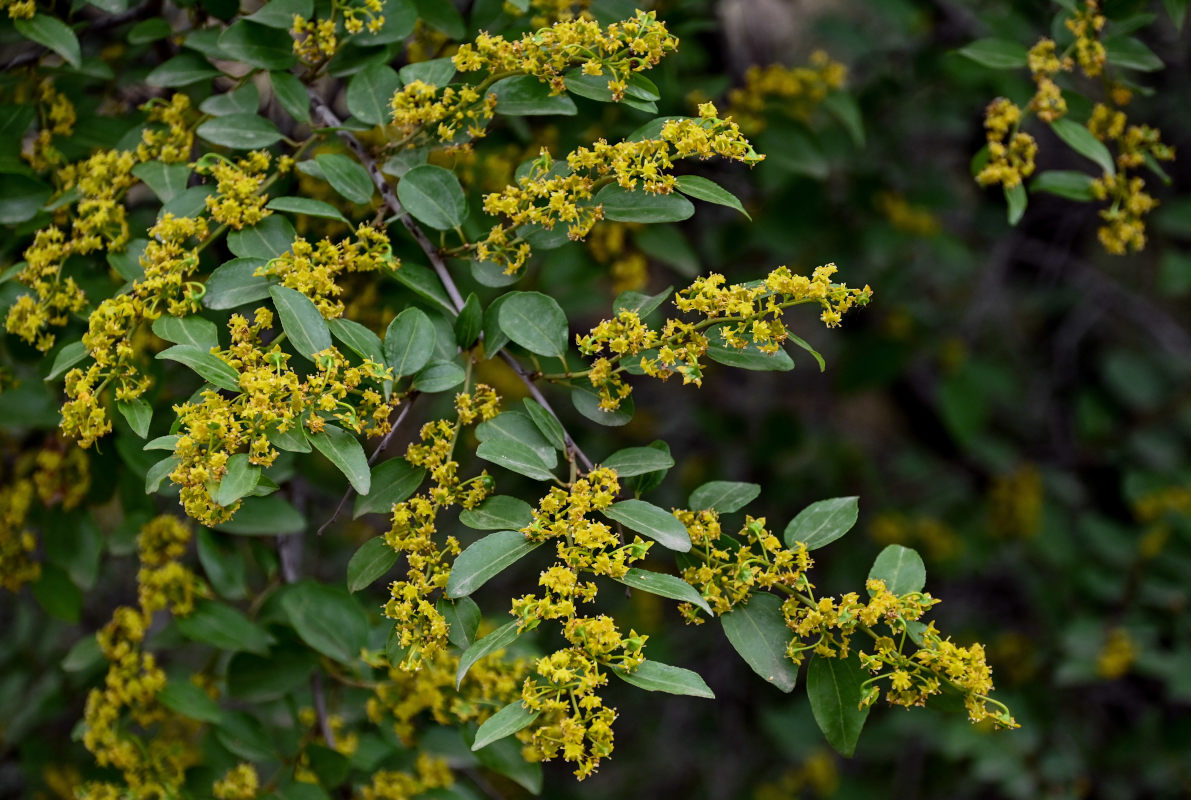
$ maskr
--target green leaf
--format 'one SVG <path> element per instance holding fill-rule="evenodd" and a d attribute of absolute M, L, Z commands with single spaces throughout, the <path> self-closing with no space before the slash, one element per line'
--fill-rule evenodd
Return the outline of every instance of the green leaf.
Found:
<path fill-rule="evenodd" d="M 608 75 L 587 75 L 577 68 L 565 73 L 564 80 L 567 90 L 575 95 L 600 102 L 616 102 L 608 84 L 611 79 Z M 646 93 L 640 90 L 641 84 L 632 81 L 630 88 L 618 102 L 622 105 L 651 114 L 657 113 L 656 103 L 651 100 L 644 100 L 639 96 Z"/>
<path fill-rule="evenodd" d="M 280 256 L 289 251 L 296 236 L 295 229 L 286 217 L 279 215 L 272 215 L 263 219 L 256 226 L 229 233 L 227 237 L 227 244 L 233 255 L 246 259 L 251 258 L 269 260 Z"/>
<path fill-rule="evenodd" d="M 131 170 L 132 174 L 146 184 L 162 202 L 166 203 L 178 196 L 187 188 L 187 182 L 191 173 L 189 166 L 185 164 L 168 164 L 158 161 L 151 161 L 138 164 Z"/>
<path fill-rule="evenodd" d="M 45 380 L 55 380 L 66 373 L 72 367 L 87 358 L 90 354 L 83 342 L 79 341 L 70 343 L 62 347 L 55 356 L 51 369 Z"/>
<path fill-rule="evenodd" d="M 691 670 L 645 659 L 633 672 L 626 672 L 623 668 L 612 667 L 612 672 L 625 682 L 642 689 L 649 691 L 714 699 L 715 695 L 699 674 Z"/>
<path fill-rule="evenodd" d="M 368 513 L 390 514 L 393 505 L 406 499 L 414 493 L 425 477 L 427 471 L 420 467 L 414 467 L 402 458 L 394 458 L 381 463 L 372 469 L 371 488 L 368 493 L 357 498 L 353 513 L 353 519 Z"/>
<path fill-rule="evenodd" d="M 144 278 L 144 269 L 140 262 L 142 256 L 148 243 L 147 239 L 133 239 L 127 243 L 123 251 L 109 250 L 106 257 L 109 265 L 123 278 L 127 281 L 140 280 Z"/>
<path fill-rule="evenodd" d="M 155 358 L 176 361 L 188 367 L 205 380 L 219 388 L 234 392 L 239 392 L 239 373 L 229 364 L 213 354 L 190 345 L 176 345 L 158 353 Z"/>
<path fill-rule="evenodd" d="M 477 731 L 471 750 L 475 751 L 491 743 L 516 733 L 532 724 L 540 716 L 540 711 L 531 709 L 518 699 L 500 709 L 482 724 Z"/>
<path fill-rule="evenodd" d="M 457 690 L 467 673 L 473 665 L 483 658 L 498 651 L 506 649 L 510 645 L 520 636 L 518 629 L 520 620 L 513 620 L 473 643 L 460 657 L 455 680 Z"/>
<path fill-rule="evenodd" d="M 164 62 L 152 70 L 144 79 L 147 85 L 168 88 L 180 88 L 201 82 L 208 82 L 222 74 L 219 70 L 215 68 L 203 57 L 195 53 L 185 52 Z"/>
<path fill-rule="evenodd" d="M 1019 183 L 1011 188 L 1005 188 L 1004 191 L 1007 203 L 1007 218 L 1010 226 L 1015 226 L 1021 219 L 1026 209 L 1028 202 L 1028 196 L 1023 183 Z"/>
<path fill-rule="evenodd" d="M 313 13 L 313 0 L 270 0 L 246 18 L 255 23 L 287 31 L 293 27 L 293 17 L 297 15 L 309 19 Z"/>
<path fill-rule="evenodd" d="M 166 435 L 157 437 L 147 442 L 142 449 L 147 451 L 150 450 L 164 450 L 173 452 L 180 437 L 179 435 Z"/>
<path fill-rule="evenodd" d="M 434 325 L 424 311 L 414 307 L 408 307 L 390 322 L 384 338 L 383 349 L 387 365 L 391 367 L 395 377 L 413 375 L 422 369 L 430 360 L 434 353 L 436 337 Z"/>
<path fill-rule="evenodd" d="M 868 576 L 869 580 L 883 580 L 889 592 L 899 596 L 922 591 L 925 586 L 926 574 L 925 566 L 920 555 L 915 550 L 896 544 L 890 544 L 876 557 Z"/>
<path fill-rule="evenodd" d="M 289 586 L 282 597 L 281 604 L 293 627 L 303 641 L 319 653 L 346 664 L 355 664 L 368 638 L 368 619 L 364 611 L 345 588 L 323 584 L 307 579 Z"/>
<path fill-rule="evenodd" d="M 457 177 L 452 171 L 434 165 L 426 164 L 409 169 L 397 183 L 397 195 L 405 210 L 416 219 L 426 225 L 437 230 L 451 230 L 461 225 L 468 215 L 468 210 L 465 195 Z"/>
<path fill-rule="evenodd" d="M 271 284 L 267 277 L 256 277 L 256 271 L 267 264 L 266 259 L 250 258 L 238 258 L 229 261 L 214 270 L 206 282 L 203 303 L 206 307 L 215 310 L 226 310 L 268 298 Z"/>
<path fill-rule="evenodd" d="M 619 408 L 614 411 L 606 411 L 599 406 L 600 401 L 598 396 L 587 387 L 576 385 L 572 390 L 571 394 L 572 404 L 586 418 L 598 424 L 611 427 L 625 426 L 632 418 L 635 406 L 631 396 L 622 399 Z"/>
<path fill-rule="evenodd" d="M 694 510 L 714 510 L 721 514 L 731 513 L 740 510 L 759 496 L 761 492 L 761 486 L 753 483 L 721 481 L 712 481 L 699 486 L 690 496 L 688 506 Z"/>
<path fill-rule="evenodd" d="M 146 44 L 166 38 L 172 34 L 172 30 L 169 24 L 163 17 L 153 17 L 137 23 L 128 31 L 126 38 L 129 44 L 134 45 Z"/>
<path fill-rule="evenodd" d="M 232 91 L 212 95 L 200 104 L 199 109 L 204 113 L 216 116 L 220 116 L 236 113 L 256 114 L 260 105 L 260 94 L 255 84 L 250 82 Z"/>
<path fill-rule="evenodd" d="M 415 375 L 412 385 L 414 390 L 425 393 L 432 393 L 445 391 L 461 384 L 466 380 L 466 371 L 454 361 L 441 361 L 433 361 Z"/>
<path fill-rule="evenodd" d="M 32 219 L 49 199 L 52 191 L 48 185 L 38 179 L 18 174 L 2 174 L 0 178 L 0 224 L 10 225 L 22 223 Z"/>
<path fill-rule="evenodd" d="M 163 204 L 158 217 L 168 214 L 178 217 L 198 217 L 207 210 L 206 202 L 207 198 L 216 195 L 216 186 L 209 184 L 206 184 L 187 188 L 169 201 Z"/>
<path fill-rule="evenodd" d="M 157 492 L 164 481 L 181 462 L 177 457 L 169 456 L 153 464 L 148 470 L 145 477 L 145 494 L 153 494 Z"/>
<path fill-rule="evenodd" d="M 669 549 L 679 552 L 688 552 L 691 548 L 691 541 L 685 525 L 671 513 L 653 504 L 639 500 L 633 499 L 618 502 L 600 511 L 604 516 L 622 524 L 631 530 L 653 539 Z"/>
<path fill-rule="evenodd" d="M 266 204 L 266 208 L 276 211 L 301 214 L 314 217 L 331 219 L 350 224 L 340 211 L 329 203 L 308 198 L 296 197 L 274 197 Z"/>
<path fill-rule="evenodd" d="M 803 339 L 795 334 L 788 332 L 788 341 L 794 344 L 808 353 L 814 358 L 818 365 L 821 372 L 825 372 L 826 367 L 826 363 L 822 355 Z"/>
<path fill-rule="evenodd" d="M 985 38 L 973 42 L 957 51 L 962 55 L 984 66 L 995 69 L 1021 69 L 1028 66 L 1028 51 L 1026 47 L 1016 42 L 994 38 Z"/>
<path fill-rule="evenodd" d="M 476 508 L 460 512 L 459 521 L 469 528 L 480 530 L 519 530 L 533 524 L 532 508 L 529 504 L 518 498 L 501 495 L 495 495 L 486 499 Z"/>
<path fill-rule="evenodd" d="M 117 401 L 116 405 L 118 410 L 128 423 L 136 435 L 143 438 L 147 435 L 152 417 L 152 408 L 143 398 L 137 398 L 130 401 Z"/>
<path fill-rule="evenodd" d="M 213 118 L 199 125 L 196 132 L 203 139 L 213 144 L 236 150 L 249 150 L 265 148 L 281 140 L 282 134 L 272 122 L 257 114 L 230 114 L 225 116 Z"/>
<path fill-rule="evenodd" d="M 406 65 L 399 70 L 399 78 L 407 85 L 415 81 L 420 81 L 441 88 L 449 84 L 456 72 L 453 58 L 449 57 L 431 59 Z M 435 2 L 436 6 L 441 4 Z"/>
<path fill-rule="evenodd" d="M 858 518 L 858 497 L 850 496 L 823 500 L 812 503 L 802 510 L 787 526 L 784 533 L 784 541 L 788 547 L 794 547 L 797 542 L 803 543 L 808 550 L 813 550 L 835 541 L 845 535 L 855 524 Z"/>
<path fill-rule="evenodd" d="M 355 435 L 337 426 L 327 424 L 322 431 L 307 434 L 308 439 L 312 445 L 338 468 L 347 478 L 354 489 L 361 495 L 367 495 L 371 487 L 371 474 L 363 448 Z"/>
<path fill-rule="evenodd" d="M 837 90 L 829 93 L 823 102 L 823 107 L 845 128 L 857 149 L 865 146 L 865 133 L 862 113 L 857 102 L 850 92 Z"/>
<path fill-rule="evenodd" d="M 1078 201 L 1088 202 L 1096 200 L 1091 188 L 1094 181 L 1093 177 L 1081 172 L 1073 171 L 1050 170 L 1043 172 L 1031 181 L 1029 189 L 1032 193 L 1045 192 Z"/>
<path fill-rule="evenodd" d="M 214 526 L 218 530 L 234 534 L 260 536 L 274 536 L 299 533 L 305 530 L 306 521 L 302 514 L 283 498 L 275 495 L 264 497 L 246 497 L 236 514 L 231 520 Z"/>
<path fill-rule="evenodd" d="M 487 359 L 492 359 L 511 341 L 507 335 L 500 326 L 499 316 L 500 310 L 506 301 L 512 297 L 514 293 L 506 293 L 499 296 L 489 304 L 485 310 L 483 322 L 484 352 Z"/>
<path fill-rule="evenodd" d="M 1163 61 L 1141 41 L 1133 37 L 1124 37 L 1104 40 L 1104 44 L 1106 56 L 1108 63 L 1119 67 L 1141 71 L 1156 71 L 1164 69 L 1165 65 Z"/>
<path fill-rule="evenodd" d="M 620 293 L 613 303 L 613 311 L 616 315 L 623 311 L 630 311 L 635 313 L 643 319 L 663 304 L 673 292 L 673 287 L 671 286 L 653 296 L 631 290 Z M 673 228 L 664 228 L 661 230 L 673 230 Z"/>
<path fill-rule="evenodd" d="M 296 121 L 309 124 L 310 120 L 310 101 L 305 86 L 298 77 L 287 71 L 274 71 L 269 73 L 271 85 L 278 101 L 283 109 Z"/>
<path fill-rule="evenodd" d="M 309 453 L 312 449 L 303 424 L 298 420 L 283 431 L 279 423 L 273 423 L 267 426 L 266 431 L 267 438 L 271 445 L 286 452 Z"/>
<path fill-rule="evenodd" d="M 317 660 L 307 648 L 295 646 L 278 646 L 267 657 L 243 652 L 233 655 L 228 663 L 226 677 L 228 695 L 237 700 L 250 703 L 263 703 L 279 699 L 302 687 L 308 687 L 311 673 Z"/>
<path fill-rule="evenodd" d="M 709 179 L 700 176 L 690 175 L 684 175 L 677 178 L 678 189 L 687 196 L 735 209 L 747 218 L 752 219 L 736 196 Z"/>
<path fill-rule="evenodd" d="M 789 693 L 796 685 L 797 669 L 787 657 L 787 647 L 792 635 L 786 625 L 782 610 L 782 600 L 771 594 L 762 592 L 753 594 L 746 605 L 736 607 L 720 618 L 726 636 L 733 647 L 757 674 L 784 692 Z"/>
<path fill-rule="evenodd" d="M 448 623 L 448 638 L 450 642 L 462 650 L 466 650 L 474 641 L 482 615 L 478 605 L 472 600 L 466 597 L 453 601 L 441 597 L 435 607 Z"/>
<path fill-rule="evenodd" d="M 288 30 L 259 24 L 244 18 L 235 22 L 220 35 L 217 46 L 229 59 L 266 70 L 283 70 L 288 69 L 295 64 L 297 59 L 293 51 L 293 40 Z"/>
<path fill-rule="evenodd" d="M 568 341 L 568 322 L 565 313 L 554 298 L 538 292 L 511 292 L 499 308 L 499 322 L 501 329 L 513 342 L 538 355 L 562 358 L 566 353 Z"/>
<path fill-rule="evenodd" d="M 239 453 L 231 456 L 226 463 L 227 470 L 221 479 L 212 497 L 215 503 L 224 507 L 230 506 L 239 500 L 247 496 L 256 488 L 261 476 L 261 467 L 250 464 L 248 454 Z"/>
<path fill-rule="evenodd" d="M 453 4 L 440 2 L 440 0 L 415 0 L 418 14 L 426 24 L 443 33 L 450 39 L 458 40 L 463 38 L 466 34 L 467 30 L 465 21 Z"/>
<path fill-rule="evenodd" d="M 626 574 L 617 580 L 624 584 L 656 595 L 690 603 L 702 609 L 709 615 L 713 615 L 711 608 L 697 590 L 685 581 L 678 577 L 662 573 L 653 572 L 637 568 L 630 568 Z"/>
<path fill-rule="evenodd" d="M 475 292 L 469 294 L 455 321 L 454 329 L 456 344 L 461 348 L 466 349 L 471 347 L 477 339 L 481 330 L 483 315 L 483 308 Z"/>
<path fill-rule="evenodd" d="M 352 556 L 347 567 L 347 585 L 350 592 L 354 593 L 369 586 L 388 572 L 398 560 L 400 554 L 386 543 L 383 536 L 377 536 L 364 543 Z"/>
<path fill-rule="evenodd" d="M 157 699 L 166 707 L 190 719 L 218 725 L 222 716 L 222 711 L 218 703 L 201 689 L 188 681 L 169 680 L 157 695 Z"/>
<path fill-rule="evenodd" d="M 226 547 L 220 543 L 226 538 L 204 527 L 198 530 L 196 538 L 196 547 L 199 559 L 207 578 L 219 596 L 229 599 L 241 599 L 247 595 L 247 573 L 248 563 L 239 547 L 232 541 Z"/>
<path fill-rule="evenodd" d="M 182 635 L 191 640 L 212 646 L 223 651 L 245 651 L 263 655 L 267 652 L 272 639 L 264 630 L 233 607 L 218 602 L 199 600 L 191 614 L 185 617 L 176 618 L 175 623 Z"/>
<path fill-rule="evenodd" d="M 490 420 L 481 423 L 476 429 L 475 434 L 478 441 L 483 442 L 494 440 L 508 440 L 518 442 L 533 449 L 545 466 L 553 471 L 558 462 L 556 449 L 541 433 L 528 416 L 518 411 L 505 411 Z"/>
<path fill-rule="evenodd" d="M 314 304 L 308 297 L 297 290 L 282 286 L 271 286 L 270 294 L 278 311 L 283 329 L 297 352 L 313 362 L 315 354 L 326 350 L 332 346 L 331 336 L 325 320 Z"/>
<path fill-rule="evenodd" d="M 529 417 L 547 442 L 558 450 L 565 451 L 566 447 L 565 432 L 561 424 L 553 414 L 531 398 L 526 397 L 522 401 Z"/>
<path fill-rule="evenodd" d="M 54 16 L 38 13 L 31 19 L 13 19 L 14 27 L 23 37 L 46 47 L 59 55 L 77 70 L 81 64 L 81 52 L 78 39 L 73 30 Z"/>
<path fill-rule="evenodd" d="M 315 161 L 321 169 L 325 178 L 338 193 L 351 202 L 362 205 L 369 203 L 374 195 L 375 187 L 366 169 L 352 158 L 342 154 L 321 154 L 316 157 Z"/>
<path fill-rule="evenodd" d="M 794 369 L 794 362 L 786 351 L 780 348 L 772 353 L 762 352 L 753 341 L 749 340 L 744 348 L 739 349 L 725 345 L 719 332 L 720 325 L 708 331 L 709 344 L 707 350 L 707 355 L 711 360 L 731 367 L 757 371 L 771 371 L 782 372 Z"/>
<path fill-rule="evenodd" d="M 520 442 L 503 438 L 490 440 L 481 443 L 475 452 L 478 457 L 535 480 L 544 481 L 556 480 L 550 469 L 533 448 Z"/>
<path fill-rule="evenodd" d="M 867 676 L 856 657 L 852 656 L 845 660 L 813 656 L 808 665 L 806 689 L 812 712 L 816 722 L 831 746 L 844 756 L 852 756 L 870 708 L 858 708 L 862 698 L 862 685 Z"/>
<path fill-rule="evenodd" d="M 470 595 L 490 579 L 542 544 L 530 540 L 520 531 L 506 530 L 490 534 L 471 544 L 459 554 L 451 569 L 445 591 L 447 598 L 458 598 Z"/>
<path fill-rule="evenodd" d="M 603 461 L 601 466 L 616 470 L 619 477 L 628 477 L 640 475 L 659 470 L 667 470 L 674 466 L 673 458 L 667 453 L 651 447 L 633 447 L 621 449 Z"/>
<path fill-rule="evenodd" d="M 1061 118 L 1050 123 L 1053 131 L 1069 146 L 1078 153 L 1088 158 L 1097 164 L 1107 175 L 1115 175 L 1115 163 L 1111 154 L 1103 143 L 1086 127 L 1068 118 Z"/>
<path fill-rule="evenodd" d="M 97 666 L 102 662 L 106 663 L 102 650 L 95 635 L 87 635 L 75 642 L 59 664 L 65 672 L 81 672 Z"/>
<path fill-rule="evenodd" d="M 523 75 L 498 80 L 488 91 L 497 95 L 496 113 L 508 116 L 559 115 L 571 116 L 577 114 L 577 108 L 573 100 L 564 94 L 552 95 L 548 84 L 543 83 L 533 76 Z"/>
<path fill-rule="evenodd" d="M 352 320 L 344 318 L 327 320 L 328 327 L 333 337 L 341 342 L 362 359 L 370 360 L 381 366 L 386 365 L 380 338 L 367 327 Z"/>
<path fill-rule="evenodd" d="M 218 346 L 218 330 L 214 323 L 200 316 L 193 315 L 185 317 L 162 316 L 153 322 L 152 329 L 155 335 L 171 343 L 192 346 L 198 349 L 208 351 Z"/>
<path fill-rule="evenodd" d="M 1176 30 L 1181 31 L 1185 21 L 1189 4 L 1188 0 L 1164 0 L 1164 5 L 1171 19 L 1175 23 Z"/>
<path fill-rule="evenodd" d="M 42 566 L 40 579 L 32 585 L 32 591 L 35 599 L 46 613 L 55 619 L 73 624 L 79 622 L 82 605 L 82 593 L 63 569 L 51 564 L 46 564 Z"/>
<path fill-rule="evenodd" d="M 401 87 L 401 80 L 396 71 L 386 64 L 370 64 L 351 78 L 346 95 L 346 101 L 348 109 L 352 115 L 364 122 L 373 125 L 384 125 L 390 120 L 392 113 L 390 104 L 394 95 Z"/>
<path fill-rule="evenodd" d="M 603 206 L 604 220 L 621 222 L 656 223 L 677 222 L 690 218 L 694 213 L 694 205 L 679 193 L 663 194 L 656 194 L 643 191 L 630 191 L 614 183 L 602 188 L 594 197 L 594 202 Z"/>

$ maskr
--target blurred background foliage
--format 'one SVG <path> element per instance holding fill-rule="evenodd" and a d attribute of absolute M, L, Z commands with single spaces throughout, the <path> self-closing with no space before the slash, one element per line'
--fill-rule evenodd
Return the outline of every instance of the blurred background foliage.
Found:
<path fill-rule="evenodd" d="M 628 624 L 651 630 L 650 657 L 696 669 L 718 695 L 714 703 L 610 687 L 609 703 L 622 709 L 615 757 L 590 780 L 575 785 L 564 766 L 546 765 L 547 796 L 739 798 L 1179 797 L 1191 793 L 1191 629 L 1187 579 L 1191 558 L 1191 168 L 1183 157 L 1165 166 L 1171 182 L 1146 181 L 1158 201 L 1144 252 L 1110 257 L 1096 240 L 1096 206 L 1039 192 L 1015 227 L 1008 224 L 1002 192 L 975 184 L 969 162 L 984 143 L 983 109 L 997 95 L 1025 104 L 1034 89 L 1027 71 L 993 71 L 956 51 L 990 35 L 1028 46 L 1050 31 L 1059 6 L 1037 0 L 881 0 L 875 3 L 675 0 L 653 6 L 681 40 L 680 51 L 649 74 L 661 89 L 660 114 L 688 114 L 703 99 L 735 114 L 768 159 L 751 171 L 709 164 L 697 168 L 742 197 L 752 219 L 705 203 L 688 223 L 644 228 L 606 223 L 589 241 L 545 252 L 519 288 L 548 291 L 576 313 L 575 328 L 602 318 L 619 290 L 659 291 L 711 270 L 746 281 L 783 262 L 800 271 L 834 260 L 850 285 L 872 285 L 875 301 L 831 333 L 805 319 L 805 337 L 828 358 L 824 373 L 805 355 L 790 374 L 709 369 L 702 389 L 639 383 L 634 422 L 618 430 L 577 424 L 579 443 L 595 456 L 665 438 L 678 463 L 653 502 L 679 504 L 706 480 L 754 481 L 767 489 L 751 510 L 781 527 L 803 506 L 822 497 L 860 495 L 860 524 L 849 540 L 817 553 L 820 586 L 829 593 L 854 589 L 883 545 L 900 542 L 923 552 L 942 628 L 987 644 L 999 691 L 1023 727 L 995 734 L 956 716 L 881 707 L 871 715 L 854 759 L 839 758 L 824 744 L 801 692 L 786 696 L 754 677 L 717 631 L 681 628 L 673 605 L 636 591 L 619 612 Z M 146 455 L 117 440 L 87 453 L 89 486 L 70 477 L 70 455 L 57 471 L 62 498 L 82 492 L 90 521 L 41 509 L 43 575 L 30 591 L 45 610 L 0 596 L 0 796 L 53 796 L 90 760 L 70 732 L 101 665 L 69 647 L 101 624 L 133 581 L 136 517 L 114 518 L 112 498 L 139 496 Z M 1134 30 L 1166 68 L 1132 74 L 1140 85 L 1129 116 L 1158 128 L 1180 155 L 1191 151 L 1191 36 L 1170 20 L 1180 3 L 1104 2 L 1110 24 Z M 456 166 L 467 187 L 496 190 L 543 144 L 557 154 L 594 138 L 627 136 L 652 114 L 576 98 L 582 113 L 531 127 L 515 120 L 494 129 L 477 156 Z M 44 389 L 23 385 L 0 394 L 6 480 L 33 469 L 19 450 L 57 424 L 56 403 Z M 341 576 L 349 555 L 375 531 L 362 519 L 313 543 L 306 569 L 325 580 Z M 207 577 L 230 588 L 256 584 L 277 564 L 265 545 L 207 532 L 206 551 L 239 549 L 243 573 Z M 1088 163 L 1039 131 L 1039 169 L 1084 170 Z M 776 64 L 809 69 L 797 90 L 749 68 Z M 442 35 L 420 25 L 410 55 L 445 55 Z M 498 21 L 499 4 L 478 2 L 462 8 L 472 30 Z M 308 475 L 312 506 L 338 498 L 328 472 Z M 522 390 L 494 365 L 480 377 L 511 397 Z M 807 87 L 843 79 L 846 93 L 810 97 Z M 515 578 L 503 575 L 479 596 L 506 597 Z M 596 4 L 607 17 L 631 14 L 632 3 Z M 7 338 L 15 362 L 37 358 Z M 522 792 L 511 783 L 497 787 L 504 797 Z M 386 297 L 360 302 L 383 312 Z M 177 402 L 165 388 L 155 402 Z M 385 589 L 368 590 L 379 607 Z"/>

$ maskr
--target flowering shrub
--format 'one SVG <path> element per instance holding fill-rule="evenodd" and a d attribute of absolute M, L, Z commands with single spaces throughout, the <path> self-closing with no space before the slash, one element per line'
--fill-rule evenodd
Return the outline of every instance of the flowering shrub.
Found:
<path fill-rule="evenodd" d="M 813 327 L 839 328 L 881 296 L 843 266 L 771 266 L 738 280 L 713 269 L 677 267 L 683 286 L 649 293 L 649 257 L 674 266 L 692 250 L 675 226 L 699 213 L 764 214 L 725 187 L 774 156 L 822 179 L 810 132 L 828 116 L 858 145 L 864 133 L 842 64 L 817 51 L 805 67 L 753 66 L 734 90 L 680 94 L 684 115 L 658 115 L 663 90 L 648 76 L 684 50 L 662 13 L 587 3 L 476 3 L 466 20 L 451 4 L 391 0 L 344 3 L 274 0 L 252 8 L 215 0 L 128 8 L 117 1 L 62 18 L 31 1 L 4 5 L 21 48 L 0 88 L 5 241 L 3 392 L 20 412 L 5 440 L 0 507 L 0 585 L 27 613 L 71 623 L 69 642 L 55 644 L 82 718 L 44 733 L 83 747 L 27 783 L 73 797 L 472 797 L 496 784 L 543 792 L 543 762 L 560 761 L 582 781 L 613 756 L 616 733 L 641 711 L 612 705 L 616 686 L 712 700 L 713 689 L 665 639 L 682 622 L 702 636 L 715 626 L 759 679 L 788 694 L 803 676 L 807 705 L 828 744 L 850 757 L 874 705 L 954 710 L 980 729 L 1019 727 L 995 691 L 984 644 L 940 630 L 915 535 L 930 557 L 950 555 L 944 526 L 881 516 L 870 532 L 886 546 L 845 592 L 827 592 L 814 563 L 860 519 L 856 495 L 815 501 L 778 527 L 753 510 L 784 489 L 715 472 L 673 503 L 685 453 L 655 437 L 666 400 L 745 372 L 790 372 L 797 362 L 826 370 Z M 1020 126 L 1032 114 L 1105 171 L 1084 181 L 1043 171 L 1030 187 L 1110 202 L 1099 237 L 1110 253 L 1141 249 L 1152 200 L 1134 171 L 1174 157 L 1154 129 L 1125 120 L 1129 88 L 1111 80 L 1084 128 L 1070 121 L 1060 78 L 1112 70 L 1095 0 L 1063 13 L 1071 44 L 1043 39 L 1023 57 L 989 56 L 1005 43 L 972 45 L 975 60 L 1028 68 L 1038 91 L 1024 107 L 1001 97 L 988 106 L 977 183 L 1004 187 L 1014 222 L 1021 217 L 1039 146 Z M 932 215 L 887 192 L 878 204 L 893 225 L 929 238 L 940 228 Z M 662 598 L 674 613 L 637 614 L 610 600 L 619 592 Z M 1036 523 L 1038 503 L 996 517 L 1011 537 Z M 998 486 L 1007 507 L 1037 488 L 1029 471 Z M 1107 673 L 1129 661 L 1127 633 L 1101 656 Z M 567 284 L 614 286 L 605 298 Z M 632 113 L 625 136 L 605 121 Z"/>

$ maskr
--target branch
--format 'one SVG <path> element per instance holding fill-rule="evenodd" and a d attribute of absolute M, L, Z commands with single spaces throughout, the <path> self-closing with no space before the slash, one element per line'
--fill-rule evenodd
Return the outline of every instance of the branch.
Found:
<path fill-rule="evenodd" d="M 326 126 L 338 129 L 336 133 L 367 170 L 388 208 L 397 216 L 419 245 L 427 257 L 447 292 L 457 313 L 464 307 L 464 300 L 438 250 L 400 203 L 391 186 L 368 151 L 350 131 L 340 129 L 342 122 L 322 98 L 311 87 L 308 91 L 316 117 Z M 534 383 L 530 373 L 509 352 L 501 350 L 501 356 L 514 371 L 536 401 L 562 424 L 557 414 Z M 588 470 L 593 469 L 593 463 L 577 445 L 564 427 L 564 436 L 567 446 Z"/>

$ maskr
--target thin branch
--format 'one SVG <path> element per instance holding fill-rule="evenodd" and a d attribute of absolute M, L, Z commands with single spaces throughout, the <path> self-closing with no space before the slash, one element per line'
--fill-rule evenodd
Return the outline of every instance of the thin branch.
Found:
<path fill-rule="evenodd" d="M 457 313 L 464 307 L 464 301 L 439 251 L 401 204 L 387 180 L 368 151 L 350 131 L 339 129 L 337 134 L 367 170 L 388 208 L 397 216 L 419 245 L 427 257 L 447 292 Z M 514 356 L 502 350 L 501 355 L 539 404 L 558 420 L 557 415 L 535 384 L 530 372 L 521 365 Z M 340 128 L 342 122 L 328 105 L 312 88 L 307 91 L 312 101 L 315 114 L 324 125 L 331 128 Z M 592 469 L 593 463 L 577 445 L 564 427 L 564 436 L 567 446 L 588 470 Z"/>
<path fill-rule="evenodd" d="M 396 420 L 370 456 L 367 462 L 369 466 L 374 465 L 382 452 L 386 450 L 393 436 L 402 423 L 412 407 L 413 400 L 416 395 L 409 398 Z M 337 505 L 331 517 L 318 528 L 316 535 L 320 536 L 338 519 L 346 504 L 354 493 L 354 489 L 349 485 Z"/>

